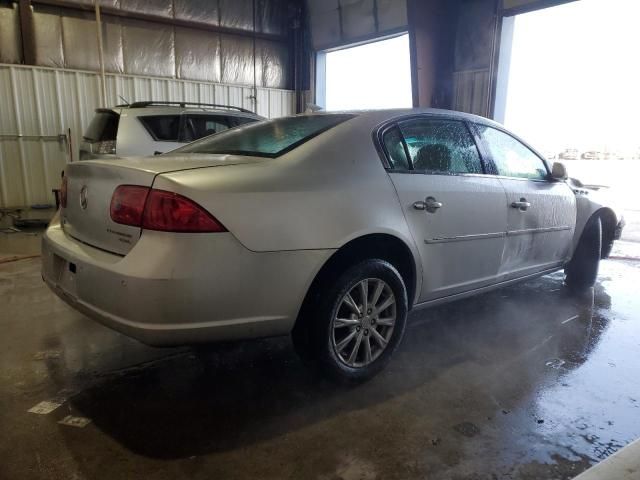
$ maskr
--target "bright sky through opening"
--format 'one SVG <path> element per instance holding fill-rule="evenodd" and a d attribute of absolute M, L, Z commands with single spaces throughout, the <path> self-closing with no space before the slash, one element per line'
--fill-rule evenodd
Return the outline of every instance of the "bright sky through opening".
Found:
<path fill-rule="evenodd" d="M 581 0 L 564 5 L 517 16 L 515 22 L 512 56 L 506 107 L 505 125 L 541 149 L 558 152 L 566 148 L 577 148 L 581 150 L 609 150 L 623 153 L 637 151 L 640 147 L 640 55 L 639 51 L 640 0 Z"/>
<path fill-rule="evenodd" d="M 326 57 L 326 110 L 368 109 L 381 108 L 410 108 L 412 104 L 409 40 L 407 34 L 390 39 L 328 53 Z"/>

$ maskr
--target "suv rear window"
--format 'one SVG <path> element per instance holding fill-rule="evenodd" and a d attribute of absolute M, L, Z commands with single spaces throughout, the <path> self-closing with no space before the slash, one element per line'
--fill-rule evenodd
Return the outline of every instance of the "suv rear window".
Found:
<path fill-rule="evenodd" d="M 206 136 L 218 133 L 242 124 L 255 122 L 257 119 L 236 116 L 216 115 L 194 114 L 183 114 L 184 121 L 182 133 L 180 141 L 185 142 L 190 142 Z"/>
<path fill-rule="evenodd" d="M 96 110 L 96 113 L 83 136 L 83 139 L 88 142 L 114 141 L 116 140 L 120 115 L 110 110 Z"/>
<path fill-rule="evenodd" d="M 286 117 L 257 123 L 242 128 L 230 130 L 214 136 L 205 138 L 175 151 L 183 153 L 222 154 L 229 154 L 275 158 L 288 152 L 308 141 L 314 137 L 354 117 L 354 115 L 344 114 L 318 114 L 304 116 Z"/>
<path fill-rule="evenodd" d="M 180 115 L 159 115 L 155 116 L 151 115 L 149 116 L 142 116 L 138 117 L 141 123 L 153 138 L 158 141 L 164 141 L 179 142 Z"/>

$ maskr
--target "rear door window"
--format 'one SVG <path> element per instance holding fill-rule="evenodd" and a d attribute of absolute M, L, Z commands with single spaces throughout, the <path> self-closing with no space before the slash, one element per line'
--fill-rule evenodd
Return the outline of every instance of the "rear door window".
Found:
<path fill-rule="evenodd" d="M 180 115 L 157 115 L 153 116 L 142 116 L 138 117 L 141 123 L 153 138 L 154 140 L 163 141 L 178 142 L 180 129 Z"/>
<path fill-rule="evenodd" d="M 410 169 L 409 162 L 405 151 L 403 138 L 398 126 L 394 126 L 384 133 L 383 142 L 391 168 L 395 170 L 406 170 Z"/>
<path fill-rule="evenodd" d="M 414 118 L 400 123 L 399 126 L 408 149 L 413 169 L 430 173 L 472 173 L 476 174 L 483 173 L 482 162 L 475 142 L 468 128 L 462 121 L 426 118 Z"/>

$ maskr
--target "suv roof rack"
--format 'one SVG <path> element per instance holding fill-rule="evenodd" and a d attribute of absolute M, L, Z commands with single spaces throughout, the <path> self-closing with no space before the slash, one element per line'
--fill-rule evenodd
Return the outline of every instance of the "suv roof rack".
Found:
<path fill-rule="evenodd" d="M 228 105 L 192 102 L 172 101 L 142 101 L 138 102 L 135 102 L 128 104 L 117 105 L 116 107 L 141 108 L 157 105 L 176 105 L 184 108 L 187 106 L 196 106 L 220 108 L 235 110 L 245 113 L 256 114 L 253 111 L 240 107 Z"/>

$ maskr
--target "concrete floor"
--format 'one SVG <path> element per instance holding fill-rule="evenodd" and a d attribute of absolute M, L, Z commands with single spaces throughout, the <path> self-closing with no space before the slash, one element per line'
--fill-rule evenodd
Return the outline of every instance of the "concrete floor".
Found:
<path fill-rule="evenodd" d="M 200 349 L 158 349 L 147 347 L 107 329 L 73 311 L 49 292 L 40 279 L 38 258 L 0 263 L 0 469 L 0 478 L 107 479 L 121 478 L 312 479 L 569 479 L 640 436 L 640 296 L 640 261 L 603 261 L 598 288 L 583 297 L 571 297 L 563 287 L 560 273 L 447 306 L 412 313 L 405 340 L 387 370 L 367 384 L 351 388 L 337 387 L 311 377 L 294 354 L 287 337 Z M 39 415 L 27 411 L 44 400 L 62 404 L 49 414 Z M 69 415 L 92 420 L 82 428 L 57 423 Z M 26 236 L 20 253 L 29 256 L 37 243 Z M 8 246 L 0 235 L 0 251 Z"/>

